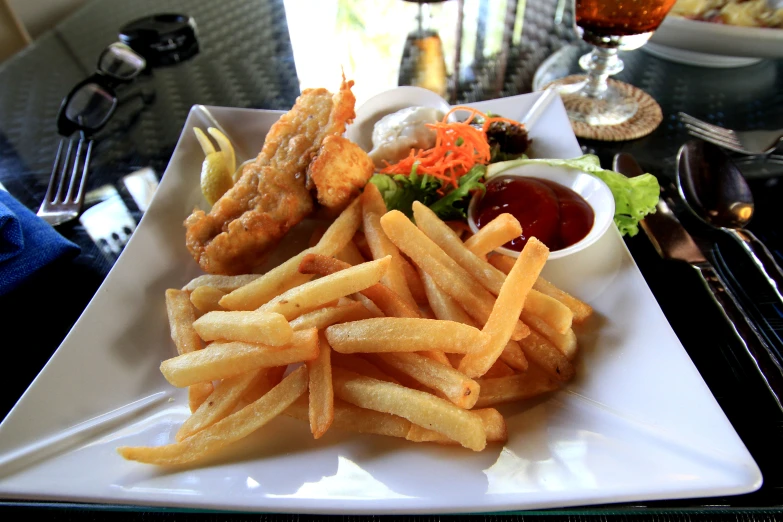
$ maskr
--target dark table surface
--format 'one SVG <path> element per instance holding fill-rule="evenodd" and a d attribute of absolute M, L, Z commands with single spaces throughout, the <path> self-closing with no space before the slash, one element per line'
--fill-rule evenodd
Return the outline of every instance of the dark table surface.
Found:
<path fill-rule="evenodd" d="M 161 12 L 184 12 L 196 18 L 201 51 L 193 58 L 173 66 L 152 69 L 118 92 L 120 107 L 110 122 L 97 136 L 87 190 L 114 187 L 136 222 L 143 213 L 121 180 L 125 176 L 149 166 L 158 178 L 164 171 L 191 105 L 200 104 L 288 110 L 302 87 L 336 84 L 341 64 L 356 81 L 358 103 L 387 88 L 413 81 L 407 63 L 400 64 L 407 33 L 413 26 L 417 6 L 397 0 L 378 2 L 340 0 L 333 24 L 311 25 L 301 2 L 249 1 L 103 0 L 90 3 L 18 55 L 0 66 L 0 181 L 19 201 L 36 211 L 45 191 L 59 138 L 54 123 L 60 101 L 73 85 L 91 73 L 101 49 L 117 39 L 118 27 L 140 16 Z M 727 508 L 753 519 L 769 516 L 783 507 L 783 473 L 780 444 L 783 439 L 783 418 L 690 267 L 661 260 L 643 234 L 625 241 L 670 323 L 724 411 L 762 470 L 765 482 L 759 491 L 742 496 L 638 503 L 567 510 L 571 514 L 632 515 L 668 513 L 715 520 Z M 646 90 L 663 106 L 664 122 L 651 136 L 631 142 L 613 143 L 582 141 L 583 149 L 597 154 L 608 167 L 615 152 L 628 151 L 673 194 L 675 154 L 688 135 L 674 117 L 679 110 L 724 126 L 739 128 L 783 128 L 783 61 L 768 60 L 742 69 L 710 69 L 672 63 L 639 51 L 625 54 L 626 68 L 618 77 Z M 462 36 L 456 32 L 460 1 L 433 5 L 431 26 L 442 35 L 447 68 L 452 75 L 445 94 L 453 101 L 466 102 L 530 92 L 535 71 L 544 59 L 575 40 L 567 10 L 562 24 L 554 24 L 555 1 L 503 6 L 487 0 L 465 1 Z M 82 248 L 80 256 L 49 266 L 10 294 L 0 297 L 0 314 L 6 335 L 21 343 L 12 371 L 6 371 L 0 413 L 4 417 L 62 341 L 109 271 L 116 257 L 106 254 L 77 220 L 57 229 Z M 688 228 L 711 253 L 771 338 L 780 341 L 782 310 L 772 304 L 758 276 L 734 244 L 683 211 L 675 197 L 676 211 Z M 783 157 L 774 155 L 766 158 L 736 158 L 753 189 L 757 215 L 750 227 L 780 254 L 783 240 L 780 236 Z M 54 509 L 71 517 L 95 518 L 94 506 L 5 502 L 4 509 Z M 27 325 L 32 317 L 45 318 L 47 328 L 15 337 L 13 325 Z M 146 518 L 170 518 L 166 512 L 148 511 Z M 566 63 L 580 53 L 563 50 Z M 314 51 L 315 42 L 332 45 Z"/>

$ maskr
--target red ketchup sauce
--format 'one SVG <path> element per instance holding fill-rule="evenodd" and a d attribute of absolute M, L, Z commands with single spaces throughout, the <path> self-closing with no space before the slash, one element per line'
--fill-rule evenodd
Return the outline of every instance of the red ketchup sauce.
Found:
<path fill-rule="evenodd" d="M 477 206 L 476 215 L 476 224 L 480 229 L 500 214 L 508 213 L 514 216 L 521 224 L 523 231 L 521 236 L 504 245 L 508 249 L 521 251 L 530 237 L 535 237 L 541 241 L 552 251 L 563 249 L 576 243 L 587 235 L 594 223 L 594 212 L 590 205 L 576 192 L 556 182 L 532 177 L 501 176 L 486 184 L 486 193 Z"/>

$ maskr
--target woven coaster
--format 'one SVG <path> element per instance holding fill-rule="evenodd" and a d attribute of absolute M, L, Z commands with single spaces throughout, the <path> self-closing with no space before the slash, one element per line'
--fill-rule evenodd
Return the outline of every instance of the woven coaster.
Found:
<path fill-rule="evenodd" d="M 629 84 L 615 80 L 609 78 L 608 82 L 621 93 L 634 99 L 638 105 L 638 109 L 635 115 L 626 122 L 615 125 L 590 125 L 583 122 L 571 121 L 574 132 L 578 137 L 603 141 L 626 141 L 640 138 L 649 134 L 659 126 L 663 119 L 661 107 L 651 96 L 642 90 Z M 572 75 L 548 84 L 570 84 L 582 81 L 586 77 L 582 75 Z"/>

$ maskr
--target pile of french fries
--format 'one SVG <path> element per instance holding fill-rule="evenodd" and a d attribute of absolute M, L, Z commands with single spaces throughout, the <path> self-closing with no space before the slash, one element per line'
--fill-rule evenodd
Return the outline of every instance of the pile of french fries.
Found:
<path fill-rule="evenodd" d="M 322 437 L 330 428 L 402 438 L 412 441 L 457 444 L 479 452 L 489 443 L 507 441 L 506 421 L 494 406 L 553 392 L 573 377 L 577 343 L 572 325 L 588 319 L 593 309 L 540 277 L 549 250 L 533 237 L 517 259 L 491 253 L 522 232 L 517 220 L 505 213 L 463 242 L 464 228 L 443 222 L 424 205 L 414 204 L 414 222 L 398 211 L 388 212 L 376 187 L 369 183 L 361 196 L 342 212 L 314 245 L 263 275 L 199 276 L 181 290 L 167 289 L 166 300 L 172 338 L 180 354 L 161 363 L 161 372 L 173 386 L 188 388 L 191 415 L 181 426 L 172 444 L 155 447 L 122 447 L 117 450 L 127 459 L 158 465 L 177 465 L 197 460 L 252 433 L 280 414 L 307 421 L 314 438 Z"/>

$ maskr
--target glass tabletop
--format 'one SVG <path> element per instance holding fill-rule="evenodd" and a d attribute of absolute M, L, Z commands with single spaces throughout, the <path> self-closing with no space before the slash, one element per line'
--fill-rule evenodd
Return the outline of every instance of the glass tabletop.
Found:
<path fill-rule="evenodd" d="M 0 67 L 0 183 L 21 202 L 35 211 L 43 198 L 60 138 L 54 125 L 61 98 L 78 82 L 91 73 L 102 50 L 117 39 L 120 26 L 132 20 L 162 11 L 187 13 L 197 21 L 199 54 L 170 66 L 150 68 L 134 82 L 118 90 L 119 108 L 109 124 L 97 134 L 88 184 L 88 209 L 82 219 L 57 228 L 61 233 L 83 249 L 75 260 L 56 264 L 0 300 L 0 315 L 6 324 L 24 324 L 30 312 L 51 317 L 48 327 L 35 335 L 7 386 L 0 408 L 3 417 L 38 373 L 82 312 L 115 261 L 126 238 L 112 229 L 96 231 L 107 219 L 116 220 L 124 231 L 131 234 L 168 162 L 190 107 L 196 104 L 288 110 L 301 90 L 314 87 L 336 88 L 342 74 L 356 82 L 357 104 L 396 85 L 424 85 L 441 93 L 452 103 L 470 102 L 532 92 L 537 70 L 540 75 L 574 73 L 578 56 L 584 52 L 572 28 L 569 1 L 455 0 L 422 4 L 400 0 L 272 0 L 268 1 L 144 0 L 133 2 L 94 0 Z M 775 461 L 783 431 L 783 420 L 747 362 L 737 355 L 737 343 L 688 267 L 661 261 L 643 234 L 625 241 L 662 308 L 713 393 L 763 471 L 765 483 L 759 492 L 738 497 L 696 499 L 588 508 L 590 512 L 770 507 L 783 505 L 783 476 Z M 623 55 L 627 67 L 618 78 L 643 88 L 661 104 L 665 120 L 653 134 L 635 141 L 614 143 L 580 140 L 583 150 L 598 154 L 607 168 L 615 152 L 630 152 L 672 194 L 676 151 L 689 136 L 675 117 L 679 110 L 718 124 L 739 128 L 783 128 L 783 61 L 768 60 L 740 69 L 713 69 L 672 63 L 641 50 Z M 779 210 L 783 153 L 764 157 L 735 158 L 752 185 L 758 213 L 751 227 L 780 253 Z M 780 310 L 766 306 L 754 272 L 732 244 L 678 207 L 677 212 L 687 227 L 706 244 L 748 303 L 755 303 L 760 319 L 768 318 L 770 332 L 780 328 Z M 40 300 L 56 288 L 59 297 L 49 305 Z"/>

